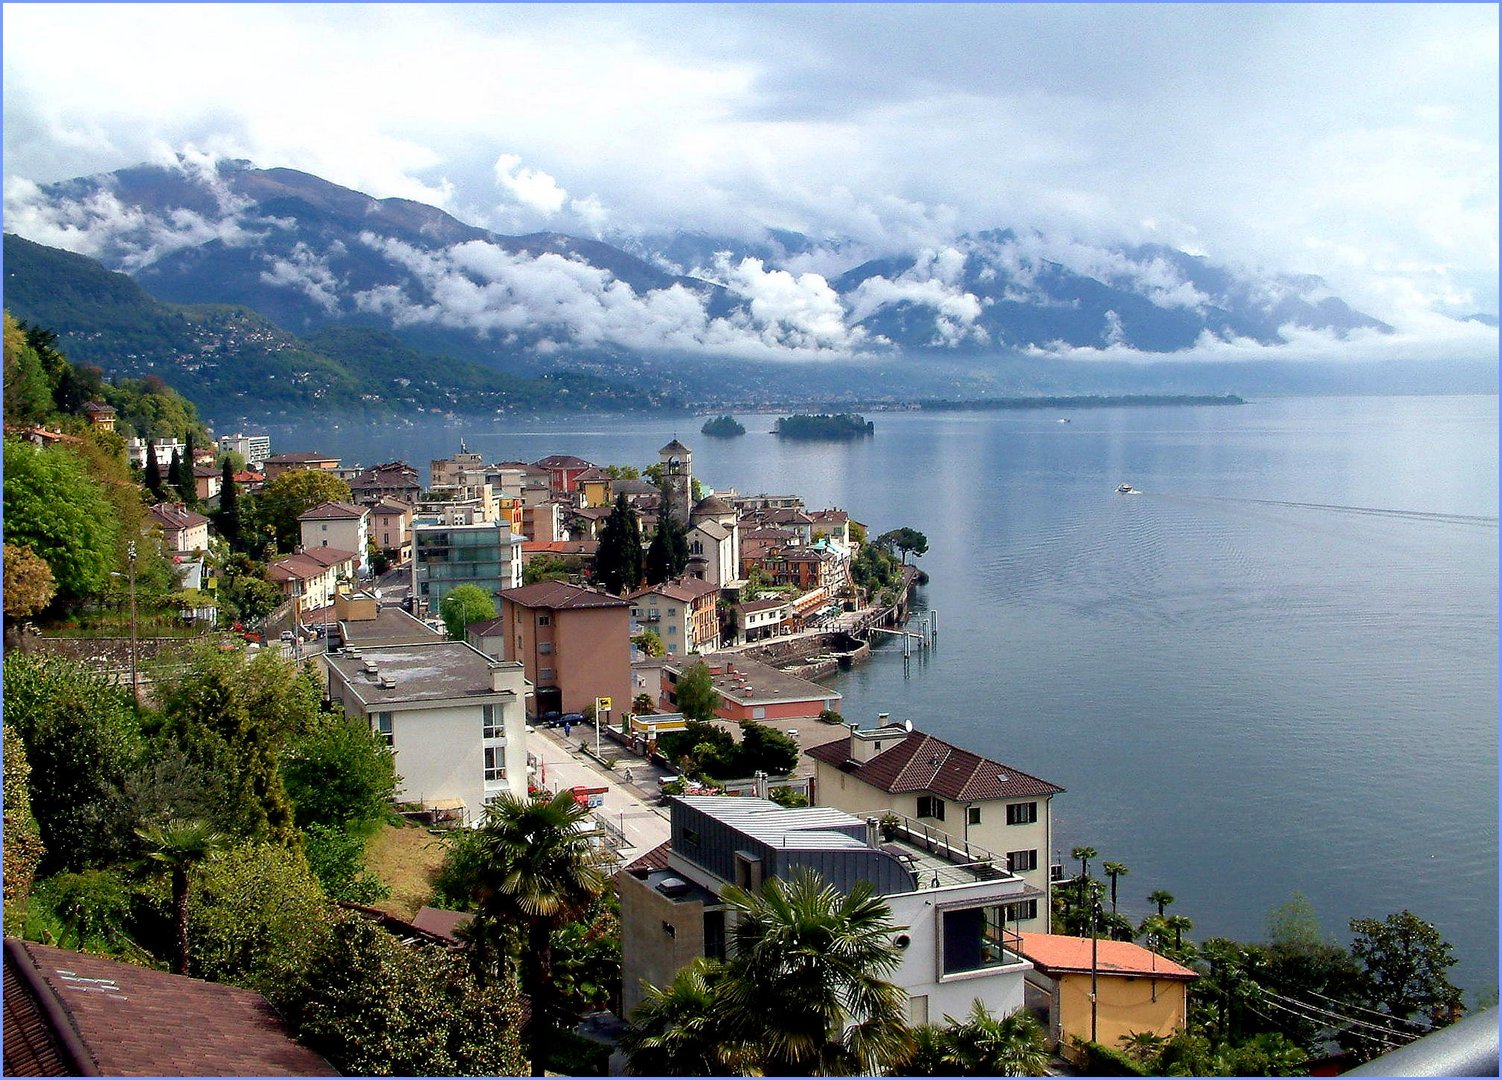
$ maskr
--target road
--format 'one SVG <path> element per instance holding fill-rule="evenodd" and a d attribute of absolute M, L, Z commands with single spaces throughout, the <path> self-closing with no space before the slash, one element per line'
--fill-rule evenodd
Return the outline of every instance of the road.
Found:
<path fill-rule="evenodd" d="M 577 786 L 606 788 L 603 805 L 593 812 L 621 831 L 627 844 L 620 853 L 624 862 L 629 862 L 665 842 L 670 832 L 666 808 L 659 805 L 658 780 L 666 771 L 641 758 L 632 756 L 617 744 L 606 741 L 602 743 L 607 754 L 617 752 L 621 755 L 614 770 L 607 770 L 577 749 L 580 741 L 594 742 L 594 731 L 584 727 L 574 728 L 573 738 L 565 740 L 561 729 L 537 728 L 527 734 L 527 750 L 537 763 L 538 769 L 535 779 L 539 785 L 555 792 Z"/>

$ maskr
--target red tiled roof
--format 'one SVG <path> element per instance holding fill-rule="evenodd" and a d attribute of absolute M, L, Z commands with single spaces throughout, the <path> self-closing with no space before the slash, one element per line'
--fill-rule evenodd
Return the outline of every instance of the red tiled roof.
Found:
<path fill-rule="evenodd" d="M 626 599 L 631 600 L 654 594 L 685 602 L 691 602 L 710 594 L 719 592 L 719 586 L 712 582 L 694 578 L 679 578 L 630 593 Z"/>
<path fill-rule="evenodd" d="M 540 582 L 532 585 L 506 590 L 500 594 L 503 599 L 530 608 L 569 609 L 581 608 L 627 606 L 624 599 L 600 591 L 589 589 L 563 582 Z"/>
<path fill-rule="evenodd" d="M 737 605 L 743 613 L 754 613 L 789 606 L 789 601 L 785 599 L 771 599 L 750 602 Z"/>
<path fill-rule="evenodd" d="M 592 555 L 598 551 L 599 540 L 561 540 L 557 541 L 523 541 L 523 555 L 548 553 L 561 554 Z"/>
<path fill-rule="evenodd" d="M 340 458 L 311 452 L 290 452 L 270 456 L 265 459 L 265 464 L 300 464 L 309 463 L 338 462 Z"/>
<path fill-rule="evenodd" d="M 233 473 L 232 478 L 237 483 L 258 483 L 263 482 L 265 478 L 263 473 L 247 470 L 239 472 Z"/>
<path fill-rule="evenodd" d="M 209 523 L 208 518 L 193 511 L 188 511 L 182 503 L 164 503 L 150 507 L 151 514 L 163 528 L 186 529 Z"/>
<path fill-rule="evenodd" d="M 631 863 L 622 869 L 626 872 L 664 870 L 669 868 L 668 857 L 671 847 L 670 841 L 665 841 L 657 847 L 641 855 Z"/>
<path fill-rule="evenodd" d="M 1131 942 L 1102 939 L 1095 940 L 1096 961 L 1093 968 L 1103 975 L 1154 977 L 1189 980 L 1199 978 L 1199 973 Z M 1021 953 L 1045 974 L 1088 972 L 1092 970 L 1092 938 L 1029 932 L 1021 932 Z"/>
<path fill-rule="evenodd" d="M 837 767 L 867 783 L 890 793 L 931 792 L 956 802 L 1052 795 L 1065 789 L 920 732 L 913 731 L 866 762 L 856 763 L 849 759 L 849 738 L 841 739 L 804 751 L 812 758 Z"/>
<path fill-rule="evenodd" d="M 571 470 L 576 469 L 587 469 L 593 467 L 591 463 L 575 456 L 569 455 L 552 455 L 541 459 L 535 463 L 537 467 L 548 470 L 555 469 Z"/>
<path fill-rule="evenodd" d="M 7 938 L 4 945 L 4 1071 L 6 1075 L 270 1076 L 338 1075 L 320 1056 L 295 1041 L 285 1023 L 260 994 L 251 991 L 162 972 L 86 954 Z"/>

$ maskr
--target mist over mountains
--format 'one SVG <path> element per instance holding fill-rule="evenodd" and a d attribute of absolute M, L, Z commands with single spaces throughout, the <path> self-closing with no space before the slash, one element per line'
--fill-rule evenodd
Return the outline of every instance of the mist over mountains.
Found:
<path fill-rule="evenodd" d="M 1166 246 L 1107 248 L 1003 228 L 955 236 L 948 244 L 899 253 L 869 251 L 855 241 L 770 229 L 754 240 L 690 233 L 611 236 L 613 243 L 552 232 L 507 237 L 466 224 L 440 209 L 404 199 L 376 199 L 295 170 L 181 158 L 177 166 L 146 165 L 42 186 L 14 181 L 7 188 L 6 229 L 39 244 L 79 253 L 128 276 L 154 300 L 181 305 L 230 305 L 256 312 L 305 351 L 360 365 L 359 353 L 340 332 L 358 329 L 432 359 L 421 375 L 442 384 L 446 369 L 473 381 L 468 364 L 527 379 L 574 370 L 632 397 L 627 385 L 658 400 L 708 401 L 737 393 L 772 401 L 774 383 L 794 381 L 786 362 L 797 363 L 796 384 L 811 393 L 942 397 L 1065 390 L 1156 389 L 1185 383 L 1174 355 L 1222 348 L 1273 361 L 1290 341 L 1338 342 L 1389 335 L 1393 327 L 1349 307 L 1317 278 L 1248 274 Z M 1238 390 L 1214 372 L 1232 365 L 1211 364 L 1185 392 Z M 1128 374 L 1133 360 L 1156 360 L 1157 375 Z M 7 268 L 7 304 L 19 284 Z M 57 326 L 87 340 L 88 327 Z M 325 349 L 310 346 L 309 335 L 323 335 Z"/>

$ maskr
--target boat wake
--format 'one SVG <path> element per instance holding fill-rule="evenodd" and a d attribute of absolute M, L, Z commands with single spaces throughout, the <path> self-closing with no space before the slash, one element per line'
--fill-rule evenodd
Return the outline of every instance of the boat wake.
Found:
<path fill-rule="evenodd" d="M 1282 500 L 1268 500 L 1225 496 L 1171 495 L 1162 497 L 1213 502 L 1227 502 L 1254 505 L 1316 510 L 1421 521 L 1466 525 L 1488 528 L 1498 528 L 1498 518 L 1493 516 L 1469 515 L 1375 507 L 1365 507 Z"/>

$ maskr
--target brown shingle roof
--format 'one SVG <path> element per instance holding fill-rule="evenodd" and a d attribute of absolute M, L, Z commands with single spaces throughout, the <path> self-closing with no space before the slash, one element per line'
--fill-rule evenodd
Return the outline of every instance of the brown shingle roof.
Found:
<path fill-rule="evenodd" d="M 501 598 L 530 608 L 570 609 L 575 608 L 626 606 L 626 601 L 619 597 L 563 582 L 540 582 L 529 586 L 506 590 L 501 593 Z"/>
<path fill-rule="evenodd" d="M 665 841 L 657 847 L 641 855 L 631 863 L 622 869 L 628 873 L 640 871 L 665 870 L 669 868 L 668 857 L 671 847 L 670 841 Z"/>
<path fill-rule="evenodd" d="M 359 519 L 365 517 L 367 513 L 367 508 L 337 501 L 330 501 L 318 505 L 299 515 L 298 520 L 342 520 Z"/>
<path fill-rule="evenodd" d="M 719 585 L 701 579 L 685 577 L 644 588 L 628 594 L 627 599 L 634 600 L 646 596 L 656 594 L 687 603 L 719 591 Z"/>
<path fill-rule="evenodd" d="M 1028 932 L 1021 932 L 1021 953 L 1045 974 L 1092 971 L 1092 943 L 1096 952 L 1096 968 L 1101 975 L 1152 977 L 1192 980 L 1199 977 L 1198 973 L 1132 942 L 1071 936 Z"/>
<path fill-rule="evenodd" d="M 871 785 L 891 793 L 930 792 L 954 801 L 969 801 L 1051 795 L 1065 789 L 920 732 L 908 732 L 902 740 L 862 764 L 849 759 L 849 739 L 840 739 L 804 751 L 812 758 L 837 767 Z"/>
<path fill-rule="evenodd" d="M 209 523 L 208 518 L 188 509 L 181 503 L 163 503 L 150 507 L 150 514 L 163 528 L 186 529 Z"/>
<path fill-rule="evenodd" d="M 270 456 L 265 459 L 265 464 L 305 464 L 329 462 L 338 463 L 338 457 L 311 452 L 289 452 Z"/>
<path fill-rule="evenodd" d="M 6 1075 L 271 1076 L 339 1075 L 318 1055 L 295 1041 L 283 1021 L 259 993 L 200 981 L 85 954 L 7 938 L 4 945 L 4 1070 Z"/>
<path fill-rule="evenodd" d="M 587 469 L 592 467 L 592 463 L 571 455 L 552 455 L 542 459 L 535 463 L 538 467 L 545 469 Z"/>

